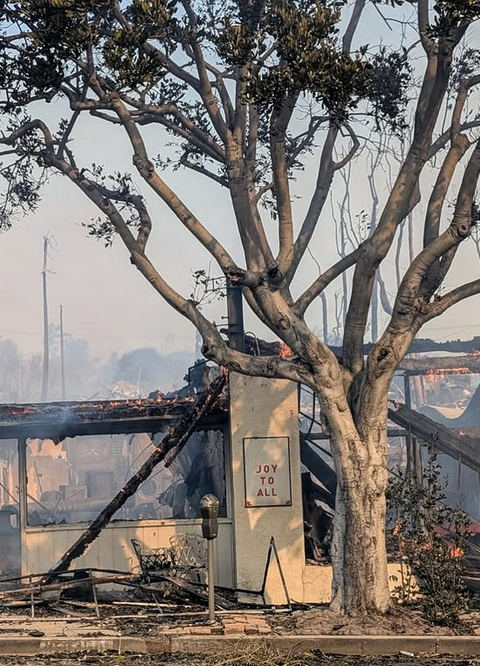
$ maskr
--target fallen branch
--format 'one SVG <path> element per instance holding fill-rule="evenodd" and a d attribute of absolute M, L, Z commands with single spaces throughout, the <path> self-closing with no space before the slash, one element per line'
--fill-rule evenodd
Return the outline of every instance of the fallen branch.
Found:
<path fill-rule="evenodd" d="M 171 576 L 157 572 L 150 572 L 151 579 L 169 583 L 175 587 L 178 591 L 204 603 L 208 602 L 208 593 L 202 588 L 205 586 L 175 576 Z M 215 604 L 228 609 L 234 609 L 238 608 L 238 604 L 229 600 L 218 592 L 218 589 L 215 590 Z M 141 588 L 144 591 L 153 592 L 157 593 L 161 591 L 159 587 L 152 584 L 148 585 L 142 585 Z"/>
<path fill-rule="evenodd" d="M 121 575 L 108 576 L 89 579 L 90 578 L 78 578 L 55 583 L 44 583 L 42 582 L 23 587 L 0 592 L 0 600 L 9 599 L 12 597 L 20 597 L 33 594 L 40 595 L 44 592 L 48 592 L 67 589 L 79 586 L 89 585 L 90 581 L 96 585 L 115 583 L 121 584 L 139 577 L 132 573 L 125 573 Z"/>

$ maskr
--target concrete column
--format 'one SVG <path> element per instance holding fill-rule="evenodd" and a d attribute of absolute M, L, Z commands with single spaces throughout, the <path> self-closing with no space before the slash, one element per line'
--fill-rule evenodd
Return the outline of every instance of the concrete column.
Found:
<path fill-rule="evenodd" d="M 230 423 L 233 496 L 234 544 L 237 587 L 254 591 L 261 590 L 270 538 L 274 536 L 291 600 L 302 602 L 304 596 L 303 581 L 305 566 L 302 501 L 301 488 L 297 386 L 290 381 L 247 377 L 230 372 Z M 244 444 L 245 438 L 288 437 L 289 443 L 289 460 L 291 476 L 291 506 L 246 507 Z M 266 588 L 266 603 L 285 604 L 285 596 L 275 559 L 272 557 Z M 260 438 L 258 446 L 263 446 Z"/>

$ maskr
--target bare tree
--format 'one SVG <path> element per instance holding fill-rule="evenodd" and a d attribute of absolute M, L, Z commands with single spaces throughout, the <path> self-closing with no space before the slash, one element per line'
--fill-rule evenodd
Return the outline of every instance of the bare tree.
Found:
<path fill-rule="evenodd" d="M 90 232 L 110 240 L 116 233 L 128 249 L 131 262 L 162 297 L 201 331 L 204 355 L 229 369 L 250 375 L 283 378 L 307 384 L 319 395 L 325 430 L 330 435 L 338 481 L 333 549 L 333 608 L 340 611 L 386 611 L 390 605 L 385 540 L 385 509 L 388 389 L 395 371 L 420 327 L 460 301 L 480 292 L 479 278 L 438 296 L 438 291 L 464 239 L 468 238 L 477 219 L 472 213 L 480 166 L 480 146 L 467 132 L 480 123 L 462 116 L 469 94 L 480 81 L 476 70 L 458 80 L 447 129 L 437 136 L 436 131 L 451 81 L 455 51 L 469 27 L 480 17 L 478 0 L 436 0 L 434 12 L 430 0 L 412 2 L 424 64 L 423 80 L 415 102 L 414 133 L 372 234 L 318 277 L 301 294 L 296 293 L 294 281 L 319 222 L 336 175 L 351 162 L 360 145 L 355 129 L 362 122 L 388 123 L 396 132 L 405 132 L 402 115 L 409 76 L 408 53 L 384 48 L 351 54 L 356 28 L 371 2 L 356 0 L 340 8 L 315 0 L 232 0 L 228 4 L 195 0 L 55 0 L 45 1 L 2 2 L 1 105 L 8 118 L 3 139 L 8 193 L 1 211 L 4 225 L 18 205 L 28 209 L 38 204 L 39 180 L 50 170 L 62 174 L 98 208 L 101 219 L 91 223 Z M 253 312 L 292 350 L 292 358 L 249 356 L 229 347 L 196 303 L 177 292 L 148 257 L 148 243 L 153 222 L 146 199 L 132 184 L 132 176 L 77 163 L 73 142 L 79 118 L 87 114 L 124 132 L 131 148 L 134 171 L 145 189 L 162 200 L 178 220 L 211 255 L 227 278 L 240 285 Z M 152 159 L 145 128 L 163 128 L 180 143 L 177 164 L 226 189 L 233 207 L 231 222 L 238 229 L 244 256 L 241 266 L 164 179 L 159 168 L 173 158 Z M 399 227 L 420 200 L 420 177 L 433 157 L 442 154 L 442 165 L 423 220 L 424 245 L 402 277 L 389 322 L 366 359 L 363 350 L 375 277 L 393 244 Z M 335 279 L 354 266 L 340 358 L 314 333 L 304 318 L 309 307 Z M 306 212 L 296 232 L 290 176 L 304 161 L 306 151 L 312 151 L 319 174 Z M 452 196 L 455 169 L 464 158 L 466 163 L 451 219 L 443 231 L 440 222 L 448 192 Z M 68 100 L 70 115 L 52 131 L 43 105 L 58 97 Z M 311 114 L 300 130 L 297 109 L 306 99 L 314 102 L 320 113 Z M 275 239 L 266 231 L 261 203 L 268 205 L 278 225 Z M 337 33 L 342 11 L 349 14 L 341 40 Z M 389 0 L 390 12 L 402 12 L 399 0 Z M 34 119 L 21 111 L 33 101 Z"/>

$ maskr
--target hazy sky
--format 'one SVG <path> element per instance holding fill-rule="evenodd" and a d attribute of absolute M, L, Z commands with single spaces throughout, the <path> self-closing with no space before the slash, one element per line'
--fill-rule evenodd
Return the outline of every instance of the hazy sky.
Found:
<path fill-rule="evenodd" d="M 102 243 L 89 238 L 81 224 L 97 214 L 96 210 L 75 187 L 57 175 L 45 189 L 43 202 L 36 213 L 18 221 L 11 230 L 0 236 L 0 304 L 1 308 L 0 337 L 14 339 L 24 353 L 40 351 L 42 343 L 42 298 L 41 283 L 43 236 L 50 233 L 55 247 L 50 250 L 48 287 L 51 322 L 58 323 L 58 305 L 63 304 L 66 330 L 73 335 L 87 339 L 94 355 L 105 357 L 111 352 L 146 346 L 158 347 L 166 352 L 194 349 L 195 332 L 191 324 L 169 308 L 129 262 L 128 254 L 119 240 L 106 250 Z M 148 253 L 164 276 L 186 296 L 192 291 L 191 271 L 208 267 L 209 257 L 189 235 L 161 202 L 149 196 L 154 222 L 154 230 L 148 248 Z M 196 214 L 227 246 L 241 261 L 239 243 L 226 193 L 199 175 L 183 171 L 165 174 L 166 181 L 177 190 Z M 131 157 L 125 134 L 119 129 L 86 116 L 76 134 L 75 148 L 79 165 L 88 167 L 92 162 L 105 163 L 110 169 L 131 170 Z M 450 337 L 469 338 L 479 333 L 478 298 L 455 308 L 425 329 L 424 333 L 440 339 Z M 327 206 L 312 245 L 312 251 L 325 267 L 335 259 L 330 205 Z M 314 157 L 296 182 L 294 208 L 297 225 L 301 222 L 316 177 Z M 478 277 L 479 264 L 473 243 L 469 242 L 448 279 L 449 285 Z M 351 193 L 353 215 L 369 208 L 365 165 L 360 162 L 354 168 Z M 391 34 L 371 7 L 358 41 L 374 43 L 381 29 L 387 44 Z M 161 153 L 164 135 L 158 127 L 148 129 L 148 144 L 152 156 Z M 317 275 L 317 269 L 313 261 L 306 257 L 299 288 Z M 393 274 L 393 262 L 390 256 L 384 270 L 391 290 Z M 224 314 L 224 303 L 211 306 L 212 315 L 219 321 Z M 54 103 L 49 110 L 50 120 L 62 114 L 62 103 Z M 317 304 L 311 311 L 310 323 L 321 326 Z M 433 176 L 432 171 L 425 180 L 422 190 L 428 194 Z M 341 285 L 338 281 L 328 291 L 332 307 L 335 292 Z M 343 193 L 338 177 L 333 191 L 337 200 Z M 473 45 L 479 46 L 479 27 L 469 38 Z M 264 334 L 251 317 L 246 324 Z M 420 224 L 423 207 L 419 206 L 417 219 Z M 268 221 L 267 225 L 275 230 L 275 222 Z M 386 189 L 383 184 L 381 194 L 385 199 Z M 419 248 L 420 233 L 418 229 L 416 242 Z M 212 275 L 219 275 L 218 269 L 212 269 Z"/>

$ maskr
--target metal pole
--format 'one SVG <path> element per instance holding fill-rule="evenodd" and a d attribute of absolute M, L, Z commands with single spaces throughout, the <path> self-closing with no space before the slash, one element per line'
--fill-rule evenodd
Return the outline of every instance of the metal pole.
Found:
<path fill-rule="evenodd" d="M 421 487 L 423 483 L 423 469 L 422 446 L 418 439 L 414 436 L 412 436 L 411 441 L 412 452 L 414 473 L 414 477 L 417 487 Z M 410 376 L 407 381 L 408 389 L 407 393 L 408 399 L 408 404 L 405 405 L 410 409 L 412 408 L 411 383 Z"/>
<path fill-rule="evenodd" d="M 409 471 L 416 484 L 419 488 L 422 484 L 423 468 L 421 445 L 417 438 L 412 435 L 411 432 L 407 431 L 406 439 L 407 451 L 407 474 Z M 405 373 L 404 377 L 405 385 L 405 404 L 408 409 L 412 409 L 412 402 L 410 378 L 409 374 Z"/>
<path fill-rule="evenodd" d="M 28 523 L 27 481 L 27 450 L 26 452 L 27 443 L 25 438 L 18 438 L 18 474 L 19 478 L 18 483 L 19 501 L 18 499 L 19 509 L 20 549 L 20 567 L 21 575 L 27 574 L 26 565 L 26 530 Z"/>
<path fill-rule="evenodd" d="M 42 278 L 43 298 L 43 314 L 44 334 L 43 357 L 43 370 L 42 383 L 41 400 L 45 402 L 48 398 L 49 370 L 49 326 L 48 309 L 47 286 L 47 270 L 48 252 L 49 240 L 48 236 L 44 236 L 44 252 Z"/>
<path fill-rule="evenodd" d="M 291 602 L 284 574 L 281 564 L 277 548 L 275 539 L 272 535 L 271 539 L 271 543 L 276 560 L 280 575 L 287 603 L 291 611 Z"/>
<path fill-rule="evenodd" d="M 457 504 L 460 508 L 462 505 L 462 491 L 461 487 L 462 471 L 462 457 L 460 454 L 458 458 L 457 477 L 457 494 L 456 492 L 457 500 Z"/>
<path fill-rule="evenodd" d="M 29 578 L 30 592 L 31 613 L 31 619 L 35 619 L 35 609 L 34 596 L 34 592 L 32 582 L 32 577 L 31 574 Z"/>
<path fill-rule="evenodd" d="M 61 363 L 61 378 L 62 396 L 62 400 L 66 400 L 66 393 L 65 370 L 64 340 L 63 315 L 63 307 L 64 306 L 60 305 L 60 341 Z"/>
<path fill-rule="evenodd" d="M 243 317 L 243 297 L 242 290 L 240 286 L 227 281 L 227 303 L 228 327 L 229 347 L 241 352 L 245 352 L 244 318 Z"/>
<path fill-rule="evenodd" d="M 413 476 L 412 443 L 412 437 L 410 429 L 406 431 L 405 443 L 406 447 L 406 476 Z M 412 407 L 411 406 L 410 379 L 408 373 L 404 373 L 404 387 L 405 403 L 408 408 Z"/>
<path fill-rule="evenodd" d="M 91 587 L 94 601 L 95 611 L 97 619 L 100 619 L 100 612 L 98 603 L 98 599 L 96 587 L 94 579 L 90 570 L 88 573 L 89 580 Z"/>
<path fill-rule="evenodd" d="M 215 620 L 215 581 L 214 558 L 214 540 L 209 538 L 208 543 L 208 604 L 209 622 L 214 624 Z"/>

